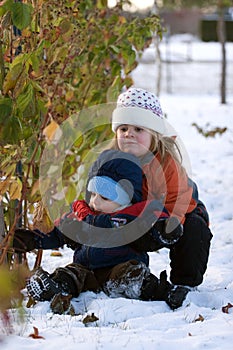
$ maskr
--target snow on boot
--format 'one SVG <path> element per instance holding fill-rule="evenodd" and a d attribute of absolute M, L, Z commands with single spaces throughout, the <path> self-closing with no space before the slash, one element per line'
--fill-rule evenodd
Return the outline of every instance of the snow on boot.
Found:
<path fill-rule="evenodd" d="M 124 297 L 132 299 L 139 299 L 141 294 L 141 290 L 142 284 L 145 278 L 149 273 L 149 269 L 144 263 L 135 261 L 136 260 L 131 260 L 117 265 L 113 268 L 108 280 L 104 286 L 104 290 L 106 294 L 112 297 Z"/>
<path fill-rule="evenodd" d="M 34 300 L 39 301 L 47 301 L 51 300 L 54 295 L 61 292 L 61 287 L 51 278 L 49 273 L 46 271 L 44 271 L 40 266 L 35 272 L 26 282 L 26 286 L 28 293 Z"/>

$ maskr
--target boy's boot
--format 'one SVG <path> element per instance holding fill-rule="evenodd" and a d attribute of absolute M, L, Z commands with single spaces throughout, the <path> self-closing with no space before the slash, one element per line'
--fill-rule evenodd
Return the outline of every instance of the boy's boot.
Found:
<path fill-rule="evenodd" d="M 171 284 L 167 281 L 167 276 L 166 271 L 162 271 L 160 275 L 160 279 L 153 275 L 154 274 L 149 274 L 145 279 L 142 286 L 141 293 L 141 300 L 149 300 L 153 301 L 158 300 L 165 301 L 169 305 L 172 310 L 176 309 L 182 306 L 184 300 L 185 300 L 187 293 L 191 290 L 187 287 L 183 286 L 175 286 Z"/>
<path fill-rule="evenodd" d="M 51 274 L 39 267 L 31 277 L 27 280 L 26 285 L 29 294 L 34 300 L 41 301 L 48 301 L 52 299 L 54 295 L 59 294 L 68 295 L 72 295 L 72 297 L 78 296 L 82 290 L 86 276 L 86 271 L 82 269 L 75 269 L 75 271 L 67 265 L 66 267 L 62 267 L 58 268 Z"/>
<path fill-rule="evenodd" d="M 51 300 L 54 295 L 62 292 L 62 290 L 61 286 L 52 279 L 51 280 L 50 274 L 46 271 L 44 271 L 40 266 L 35 272 L 26 282 L 26 286 L 28 293 L 30 297 L 37 301 L 47 301 Z"/>
<path fill-rule="evenodd" d="M 121 296 L 132 299 L 136 299 L 140 298 L 142 284 L 145 278 L 149 273 L 149 269 L 144 263 L 133 260 L 129 260 L 129 261 L 115 265 L 112 269 L 107 281 L 106 282 L 104 288 L 105 293 L 112 297 L 121 297 Z"/>
<path fill-rule="evenodd" d="M 64 267 L 57 268 L 51 276 L 54 281 L 60 285 L 62 289 L 62 293 L 55 295 L 52 300 L 50 306 L 52 311 L 57 314 L 67 314 L 74 315 L 75 313 L 74 309 L 71 303 L 71 299 L 74 297 L 78 297 L 79 294 L 87 290 L 91 290 L 97 293 L 100 289 L 100 287 L 92 271 L 91 271 L 79 264 L 72 263 Z"/>

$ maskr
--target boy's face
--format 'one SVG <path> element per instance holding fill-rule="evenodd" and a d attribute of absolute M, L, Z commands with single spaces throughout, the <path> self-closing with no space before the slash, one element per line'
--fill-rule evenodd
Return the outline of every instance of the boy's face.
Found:
<path fill-rule="evenodd" d="M 131 125 L 125 124 L 120 126 L 119 126 L 116 133 L 117 137 L 118 146 L 121 151 L 126 152 L 132 154 L 137 157 L 139 157 L 143 156 L 147 153 L 150 148 L 151 143 L 152 139 L 152 136 L 150 132 L 143 128 Z"/>
<path fill-rule="evenodd" d="M 97 193 L 92 192 L 91 195 L 89 204 L 90 208 L 96 212 L 105 213 L 111 213 L 115 211 L 116 209 L 120 207 L 120 205 L 119 204 L 108 199 L 104 197 Z"/>

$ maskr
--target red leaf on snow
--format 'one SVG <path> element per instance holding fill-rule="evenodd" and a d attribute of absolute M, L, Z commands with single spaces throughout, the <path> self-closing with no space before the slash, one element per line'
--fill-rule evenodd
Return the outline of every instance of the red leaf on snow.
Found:
<path fill-rule="evenodd" d="M 222 312 L 225 313 L 229 313 L 229 309 L 233 307 L 233 305 L 230 303 L 226 304 L 228 305 L 222 307 Z"/>
<path fill-rule="evenodd" d="M 33 327 L 34 331 L 34 333 L 30 334 L 29 337 L 32 337 L 34 339 L 46 339 L 42 336 L 39 336 L 39 332 L 37 327 Z"/>

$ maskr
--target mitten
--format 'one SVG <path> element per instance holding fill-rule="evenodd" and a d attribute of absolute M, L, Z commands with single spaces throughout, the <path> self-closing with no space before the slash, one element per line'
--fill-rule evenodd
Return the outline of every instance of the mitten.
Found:
<path fill-rule="evenodd" d="M 164 245 L 161 241 L 161 240 L 157 231 L 152 228 L 149 232 L 145 233 L 145 234 L 129 244 L 132 248 L 140 252 L 150 252 L 157 251 L 163 247 L 164 247 Z"/>
<path fill-rule="evenodd" d="M 134 249 L 138 251 L 144 251 L 149 252 L 156 251 L 164 247 L 169 247 L 173 244 L 177 242 L 183 233 L 183 226 L 180 224 L 178 219 L 174 217 L 169 217 L 171 218 L 157 220 L 151 229 L 146 233 L 136 240 L 130 243 L 130 246 Z M 140 227 L 140 225 L 137 226 Z"/>
<path fill-rule="evenodd" d="M 36 244 L 35 237 L 36 233 L 33 231 L 25 229 L 16 229 L 14 234 L 13 243 L 13 248 L 14 248 L 16 252 L 27 252 L 31 251 L 36 248 Z"/>
<path fill-rule="evenodd" d="M 75 249 L 81 248 L 82 245 L 79 243 L 71 239 L 65 235 L 63 233 L 63 237 L 64 241 L 68 248 L 72 249 L 73 250 L 77 250 Z"/>
<path fill-rule="evenodd" d="M 165 246 L 168 245 L 168 246 L 173 244 L 176 243 L 183 234 L 183 227 L 180 223 L 179 219 L 175 217 L 170 217 L 170 218 L 163 220 L 159 220 L 155 223 L 154 228 L 158 231 L 160 240 Z"/>

